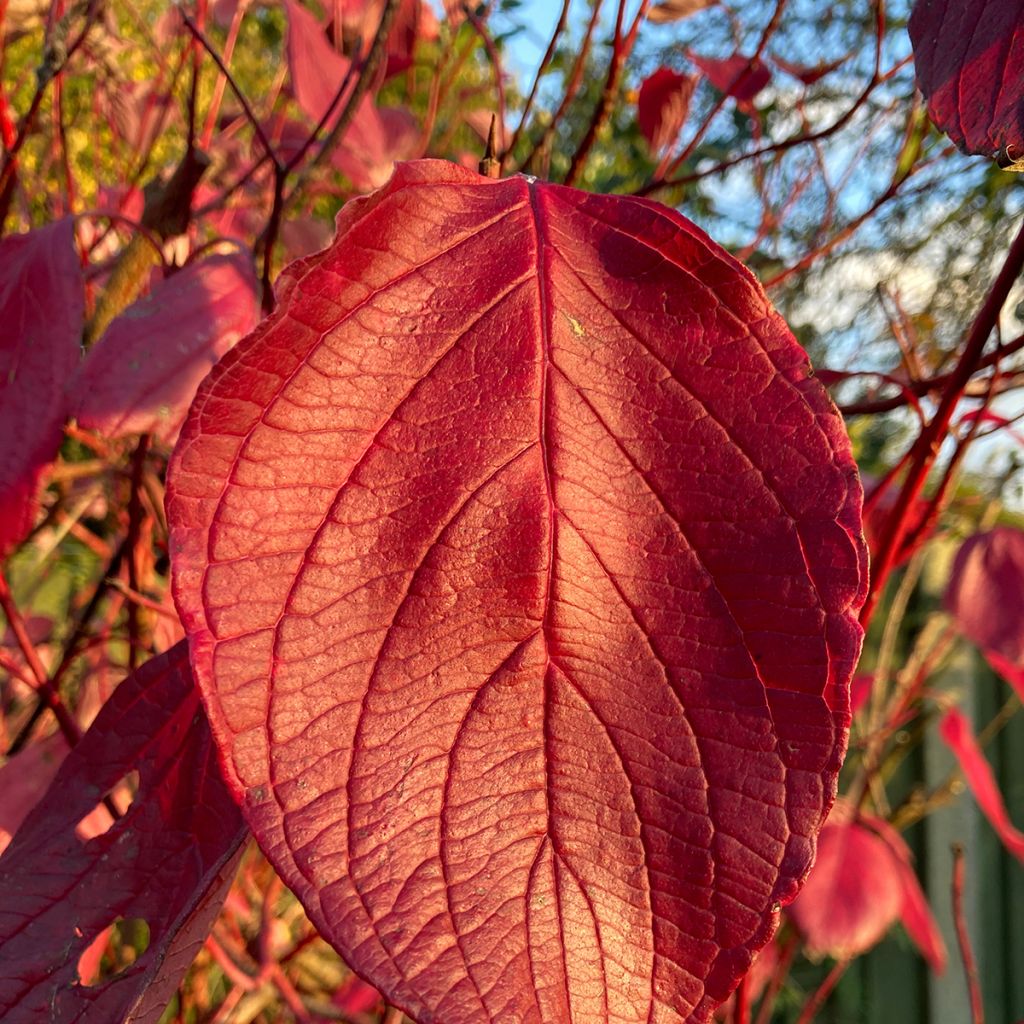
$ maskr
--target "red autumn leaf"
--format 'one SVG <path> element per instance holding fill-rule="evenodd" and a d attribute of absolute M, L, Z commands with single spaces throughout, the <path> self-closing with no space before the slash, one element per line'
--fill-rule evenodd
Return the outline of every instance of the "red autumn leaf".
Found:
<path fill-rule="evenodd" d="M 688 50 L 688 57 L 703 73 L 715 88 L 721 92 L 736 99 L 739 104 L 748 105 L 754 98 L 771 80 L 771 72 L 763 62 L 737 53 L 725 59 L 715 59 L 702 57 Z"/>
<path fill-rule="evenodd" d="M 647 140 L 654 154 L 659 154 L 674 143 L 686 119 L 697 76 L 680 74 L 669 68 L 663 66 L 645 79 L 640 88 L 638 98 L 638 120 L 641 131 Z"/>
<path fill-rule="evenodd" d="M 1024 698 L 1024 616 L 1020 613 L 1024 606 L 1024 531 L 1001 525 L 990 531 L 973 535 L 962 544 L 955 558 L 945 597 L 945 604 L 961 632 L 979 648 L 996 671 Z"/>
<path fill-rule="evenodd" d="M 957 758 L 966 780 L 979 806 L 1008 851 L 1024 863 L 1024 834 L 1013 825 L 1008 813 L 991 768 L 984 756 L 965 716 L 954 707 L 946 713 L 939 726 L 940 735 Z"/>
<path fill-rule="evenodd" d="M 288 18 L 287 43 L 287 57 L 293 93 L 301 109 L 314 123 L 319 121 L 328 110 L 349 70 L 350 61 L 331 46 L 322 24 L 297 0 L 284 0 Z M 341 109 L 340 104 L 336 108 L 336 112 Z"/>
<path fill-rule="evenodd" d="M 875 945 L 898 919 L 903 900 L 903 890 L 897 873 L 898 859 L 885 841 L 874 832 L 855 821 L 827 822 L 819 834 L 816 861 L 805 886 L 789 908 L 788 915 L 803 937 L 808 953 L 814 957 L 830 956 L 839 959 L 858 956 Z"/>
<path fill-rule="evenodd" d="M 420 133 L 416 120 L 407 110 L 396 108 L 377 108 L 370 97 L 366 97 L 361 103 L 341 142 L 331 155 L 331 162 L 360 190 L 368 190 L 381 186 L 391 175 L 396 161 L 409 158 L 418 146 Z"/>
<path fill-rule="evenodd" d="M 416 45 L 419 40 L 437 40 L 439 28 L 437 19 L 429 4 L 419 0 L 400 0 L 398 9 L 394 15 L 387 41 L 386 78 L 407 70 L 411 66 Z M 369 47 L 377 31 L 385 4 L 384 0 L 359 0 L 353 3 L 349 0 L 341 14 L 345 40 L 353 40 L 353 48 L 357 46 L 364 50 Z"/>
<path fill-rule="evenodd" d="M 58 453 L 65 417 L 65 389 L 79 359 L 84 310 L 84 290 L 71 217 L 44 227 L 0 240 L 0 404 L 0 558 L 25 537 L 33 523 L 41 474 Z"/>
<path fill-rule="evenodd" d="M 412 65 L 416 45 L 419 40 L 436 41 L 439 35 L 439 26 L 435 15 L 429 4 L 420 0 L 402 0 L 388 37 L 387 64 L 386 73 L 388 77 L 404 71 Z"/>
<path fill-rule="evenodd" d="M 443 0 L 443 6 L 448 23 L 455 28 L 461 25 L 465 18 L 464 0 Z"/>
<path fill-rule="evenodd" d="M 211 739 L 189 671 L 187 647 L 183 643 L 154 659 L 120 684 L 78 746 L 66 757 L 44 799 L 31 811 L 0 860 L 0 948 L 4 949 L 0 977 L 0 1015 L 5 1023 L 122 1021 L 157 1023 L 167 1001 L 208 931 L 232 877 L 246 829 L 221 777 Z M 77 983 L 77 961 L 99 933 L 118 919 L 146 921 L 150 943 L 134 964 L 112 978 L 89 987 Z M 127 773 L 139 772 L 139 791 L 127 812 L 107 832 L 83 842 L 74 828 Z"/>
<path fill-rule="evenodd" d="M 913 867 L 913 857 L 909 848 L 899 832 L 885 819 L 861 813 L 861 819 L 886 841 L 900 863 L 895 871 L 901 882 L 903 897 L 900 913 L 900 921 L 908 935 L 937 974 L 943 974 L 947 963 L 947 953 L 944 941 Z"/>
<path fill-rule="evenodd" d="M 325 248 L 331 241 L 333 234 L 332 226 L 322 219 L 311 215 L 293 218 L 281 226 L 282 247 L 286 258 L 293 260 L 301 258 Z"/>
<path fill-rule="evenodd" d="M 353 1016 L 372 1012 L 378 1008 L 382 1000 L 379 992 L 361 979 L 353 974 L 334 995 L 332 1001 L 336 1007 Z"/>
<path fill-rule="evenodd" d="M 1024 75 L 1020 74 L 1024 58 L 1024 4 L 1019 0 L 917 0 L 908 25 L 914 53 L 917 82 L 928 103 L 929 116 L 964 152 L 995 157 L 1004 167 L 1024 160 Z"/>
<path fill-rule="evenodd" d="M 946 958 L 944 945 L 912 866 L 911 856 L 901 836 L 884 821 L 853 817 L 847 807 L 839 805 L 819 835 L 817 858 L 806 884 L 787 912 L 803 938 L 808 954 L 814 957 L 829 956 L 838 959 L 854 958 L 872 948 L 899 919 L 938 974 L 944 970 Z"/>
<path fill-rule="evenodd" d="M 900 922 L 907 934 L 936 974 L 944 974 L 948 956 L 944 941 L 922 888 L 912 867 L 905 862 L 901 865 L 900 876 L 903 886 L 903 901 L 900 913 Z"/>
<path fill-rule="evenodd" d="M 664 2 L 654 4 L 648 12 L 647 17 L 652 23 L 670 23 L 679 21 L 689 17 L 698 11 L 716 4 L 718 0 L 664 0 Z"/>
<path fill-rule="evenodd" d="M 249 259 L 239 254 L 211 256 L 196 262 L 156 285 L 150 293 L 115 319 L 84 360 L 73 383 L 70 398 L 71 410 L 82 426 L 113 438 L 148 432 L 172 445 L 197 387 L 214 363 L 258 322 L 257 282 Z"/>
<path fill-rule="evenodd" d="M 834 60 L 811 66 L 803 65 L 786 60 L 776 55 L 772 55 L 771 60 L 779 68 L 808 86 L 812 85 L 839 68 L 850 59 L 851 54 L 847 54 Z"/>
<path fill-rule="evenodd" d="M 209 712 L 235 792 L 260 843 L 324 935 L 356 970 L 420 1023 L 706 1021 L 765 943 L 810 866 L 816 833 L 832 801 L 849 723 L 848 682 L 859 650 L 865 564 L 858 520 L 860 487 L 840 420 L 798 346 L 752 276 L 678 213 L 642 199 L 593 195 L 520 177 L 494 181 L 437 160 L 400 165 L 389 185 L 343 209 L 334 246 L 288 271 L 277 312 L 223 359 L 199 391 L 173 458 L 168 484 L 173 580 Z"/>

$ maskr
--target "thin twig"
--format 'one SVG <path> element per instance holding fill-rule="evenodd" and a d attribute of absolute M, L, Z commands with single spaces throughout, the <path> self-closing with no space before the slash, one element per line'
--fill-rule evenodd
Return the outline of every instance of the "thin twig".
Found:
<path fill-rule="evenodd" d="M 50 679 L 29 634 L 23 618 L 15 602 L 5 575 L 0 568 L 0 604 L 16 642 L 35 681 L 35 687 L 45 704 L 53 710 L 61 731 L 71 748 L 81 739 L 81 732 L 77 724 L 64 705 L 57 688 Z"/>
<path fill-rule="evenodd" d="M 906 532 L 913 503 L 920 494 L 929 471 L 934 463 L 954 412 L 966 386 L 977 369 L 989 337 L 997 323 L 1002 309 L 1024 266 L 1024 223 L 1023 221 L 996 278 L 969 331 L 960 360 L 952 373 L 934 416 L 914 445 L 914 457 L 894 506 L 874 559 L 870 591 L 860 616 L 861 624 L 866 626 L 871 619 Z"/>
<path fill-rule="evenodd" d="M 217 66 L 235 95 L 263 148 L 276 167 L 280 165 L 280 160 L 247 98 L 235 80 L 226 64 L 214 46 L 183 7 L 179 6 L 178 11 L 187 29 L 202 46 Z"/>
<path fill-rule="evenodd" d="M 620 0 L 617 12 L 612 56 L 610 60 L 604 88 L 586 131 L 573 156 L 564 183 L 572 187 L 581 175 L 588 156 L 598 136 L 610 117 L 618 92 L 625 63 L 633 47 L 641 23 L 646 14 L 651 0 L 642 0 L 629 30 L 623 35 L 626 0 Z"/>
<path fill-rule="evenodd" d="M 503 164 L 512 155 L 524 131 L 536 97 L 542 77 L 554 54 L 558 40 L 565 28 L 572 0 L 563 0 L 560 16 L 556 24 L 545 52 L 536 72 L 533 83 L 524 106 L 516 129 L 508 145 L 504 150 L 501 158 Z"/>
<path fill-rule="evenodd" d="M 969 994 L 972 1018 L 972 1024 L 984 1024 L 984 1008 L 977 966 L 971 943 L 964 910 L 964 883 L 965 863 L 964 850 L 961 844 L 955 842 L 952 846 L 953 861 L 952 878 L 952 902 L 954 922 Z"/>
<path fill-rule="evenodd" d="M 845 973 L 850 963 L 849 959 L 838 960 L 820 985 L 808 998 L 804 1005 L 797 1024 L 810 1024 Z"/>

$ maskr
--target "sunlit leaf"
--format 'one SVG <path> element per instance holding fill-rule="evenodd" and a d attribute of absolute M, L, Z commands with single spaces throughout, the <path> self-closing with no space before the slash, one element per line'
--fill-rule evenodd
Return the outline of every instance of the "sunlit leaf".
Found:
<path fill-rule="evenodd" d="M 388 186 L 344 208 L 334 246 L 288 270 L 277 312 L 224 358 L 199 391 L 172 461 L 167 491 L 176 597 L 230 781 L 263 848 L 324 935 L 360 973 L 420 1023 L 706 1021 L 765 943 L 810 866 L 816 833 L 833 799 L 849 721 L 849 681 L 860 647 L 866 557 L 859 533 L 860 486 L 840 420 L 799 347 L 750 274 L 680 215 L 649 201 L 589 194 L 520 177 L 495 181 L 438 161 L 400 165 Z"/>
<path fill-rule="evenodd" d="M 173 444 L 198 384 L 216 361 L 256 324 L 258 316 L 257 284 L 250 258 L 237 255 L 215 255 L 196 262 L 156 285 L 149 295 L 133 304 L 109 326 L 81 365 L 71 389 L 70 404 L 81 425 L 113 438 L 147 432 Z"/>

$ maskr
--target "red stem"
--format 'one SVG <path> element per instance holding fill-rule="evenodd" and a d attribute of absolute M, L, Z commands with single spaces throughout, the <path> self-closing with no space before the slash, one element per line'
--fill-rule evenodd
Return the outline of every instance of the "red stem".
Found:
<path fill-rule="evenodd" d="M 775 969 L 763 995 L 755 1024 L 769 1024 L 776 998 L 784 983 L 797 952 L 799 941 L 797 934 L 793 931 L 784 943 Z"/>
<path fill-rule="evenodd" d="M 866 627 L 876 609 L 882 590 L 893 567 L 909 522 L 913 505 L 937 456 L 955 410 L 969 381 L 981 362 L 986 344 L 1009 294 L 1024 268 L 1024 222 L 1010 246 L 1002 267 L 972 325 L 961 358 L 951 374 L 934 416 L 914 445 L 911 465 L 897 498 L 874 560 L 870 590 L 860 616 L 861 623 Z"/>
<path fill-rule="evenodd" d="M 881 54 L 885 31 L 885 14 L 884 1 L 876 5 L 876 31 L 875 66 L 871 79 L 849 108 L 827 127 L 813 132 L 800 134 L 723 161 L 709 168 L 676 178 L 655 179 L 637 191 L 636 195 L 646 195 L 663 188 L 694 183 L 707 177 L 717 175 L 742 163 L 773 153 L 782 152 L 799 145 L 820 141 L 827 138 L 845 126 L 868 99 L 877 86 L 889 76 L 880 72 Z M 714 106 L 684 151 L 675 159 L 668 173 L 678 170 L 692 153 L 709 126 L 711 118 L 720 110 L 723 100 Z"/>
<path fill-rule="evenodd" d="M 572 158 L 564 183 L 569 186 L 574 185 L 581 175 L 588 156 L 599 134 L 611 114 L 619 88 L 623 67 L 634 45 L 641 22 L 646 15 L 650 0 L 642 0 L 629 31 L 623 36 L 626 0 L 620 0 L 617 12 L 613 50 L 603 91 L 584 136 Z"/>
<path fill-rule="evenodd" d="M 960 844 L 953 844 L 952 900 L 954 923 L 969 992 L 972 1024 L 984 1024 L 984 1008 L 977 967 L 969 935 L 964 911 L 963 898 L 965 866 L 964 849 Z"/>
<path fill-rule="evenodd" d="M 843 976 L 850 963 L 849 959 L 836 961 L 837 962 L 815 992 L 808 997 L 798 1020 L 797 1024 L 810 1024 Z"/>
<path fill-rule="evenodd" d="M 53 710 L 59 726 L 70 747 L 74 747 L 81 738 L 81 732 L 77 724 L 65 707 L 58 691 L 49 678 L 47 672 L 29 635 L 23 619 L 15 603 L 5 575 L 0 568 L 0 604 L 11 630 L 35 681 L 35 686 L 48 706 Z"/>
<path fill-rule="evenodd" d="M 734 1003 L 732 1015 L 732 1024 L 750 1024 L 749 977 L 749 970 L 741 980 L 734 994 Z"/>
<path fill-rule="evenodd" d="M 143 434 L 140 438 L 133 455 L 128 512 L 129 518 L 127 538 L 128 552 L 128 582 L 132 591 L 139 592 L 141 588 L 138 576 L 138 547 L 144 511 L 141 502 L 141 493 L 146 457 L 151 436 Z M 129 602 L 127 607 L 128 627 L 128 659 L 129 669 L 133 670 L 138 667 L 141 643 L 139 626 L 138 607 L 135 602 Z"/>
<path fill-rule="evenodd" d="M 214 62 L 232 89 L 256 135 L 268 156 L 276 166 L 280 167 L 280 161 L 261 124 L 254 112 L 247 98 L 238 85 L 218 52 L 196 23 L 180 5 L 177 10 L 188 30 L 199 44 L 203 47 Z"/>
<path fill-rule="evenodd" d="M 503 164 L 514 151 L 524 131 L 538 91 L 541 79 L 554 54 L 558 40 L 564 30 L 572 0 L 564 0 L 559 19 L 553 31 L 547 48 L 539 65 L 530 91 L 523 109 L 516 129 L 511 140 L 501 156 Z"/>

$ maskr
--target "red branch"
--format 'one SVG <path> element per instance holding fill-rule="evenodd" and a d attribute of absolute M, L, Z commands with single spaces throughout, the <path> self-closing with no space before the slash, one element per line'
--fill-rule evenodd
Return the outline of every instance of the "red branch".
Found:
<path fill-rule="evenodd" d="M 860 616 L 861 623 L 866 627 L 875 611 L 881 592 L 894 565 L 910 520 L 910 512 L 923 487 L 927 475 L 934 463 L 956 408 L 970 380 L 981 362 L 986 344 L 1009 294 L 1024 268 L 1024 223 L 1010 246 L 1003 265 L 971 327 L 960 360 L 951 374 L 934 416 L 917 440 L 912 450 L 911 463 L 875 555 L 869 592 Z"/>

